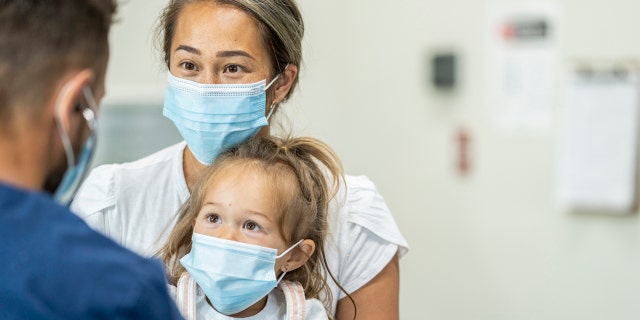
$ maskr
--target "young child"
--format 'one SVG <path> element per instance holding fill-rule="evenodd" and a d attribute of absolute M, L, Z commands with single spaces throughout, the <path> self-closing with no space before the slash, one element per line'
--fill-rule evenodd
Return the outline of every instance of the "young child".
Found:
<path fill-rule="evenodd" d="M 187 319 L 223 319 L 253 317 L 250 319 L 327 319 L 330 311 L 331 293 L 326 283 L 324 270 L 328 271 L 324 254 L 324 247 L 327 225 L 328 203 L 335 193 L 342 178 L 342 170 L 338 159 L 328 146 L 313 138 L 289 138 L 263 137 L 252 139 L 221 154 L 202 176 L 189 198 L 180 210 L 177 223 L 161 253 L 171 284 L 177 286 L 176 301 Z"/>

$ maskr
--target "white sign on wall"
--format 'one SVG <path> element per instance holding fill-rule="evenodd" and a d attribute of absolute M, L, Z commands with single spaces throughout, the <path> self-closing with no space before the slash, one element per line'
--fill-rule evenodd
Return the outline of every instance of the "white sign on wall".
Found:
<path fill-rule="evenodd" d="M 538 134 L 548 132 L 551 124 L 558 53 L 557 44 L 557 9 L 551 4 L 540 3 L 530 4 L 503 4 L 491 4 L 488 14 L 487 71 L 487 98 L 492 120 L 499 130 L 514 133 Z"/>

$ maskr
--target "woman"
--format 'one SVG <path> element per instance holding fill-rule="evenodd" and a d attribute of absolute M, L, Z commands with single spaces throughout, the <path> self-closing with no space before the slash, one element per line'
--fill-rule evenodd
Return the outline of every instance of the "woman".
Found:
<path fill-rule="evenodd" d="M 222 150 L 249 138 L 253 134 L 269 136 L 268 119 L 289 96 L 295 87 L 302 54 L 303 21 L 294 0 L 217 0 L 171 0 L 160 17 L 159 34 L 169 74 L 169 81 L 163 113 L 175 123 L 185 141 L 132 163 L 102 166 L 95 169 L 84 183 L 71 208 L 94 227 L 123 245 L 144 255 L 154 255 L 166 240 L 176 220 L 179 207 L 186 201 L 199 176 Z M 407 251 L 407 246 L 382 198 L 371 181 L 364 177 L 346 176 L 346 185 L 331 204 L 329 235 L 326 244 L 328 263 L 338 280 L 355 300 L 359 319 L 398 319 L 399 271 L 398 258 Z M 352 319 L 355 312 L 354 306 L 335 284 L 330 282 L 336 319 Z"/>

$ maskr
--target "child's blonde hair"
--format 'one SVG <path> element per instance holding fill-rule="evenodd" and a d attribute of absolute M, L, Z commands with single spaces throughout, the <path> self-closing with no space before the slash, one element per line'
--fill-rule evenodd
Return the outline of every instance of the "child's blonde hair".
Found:
<path fill-rule="evenodd" d="M 343 178 L 342 167 L 335 153 L 325 144 L 317 139 L 305 137 L 294 138 L 256 137 L 221 154 L 209 168 L 202 175 L 189 198 L 179 211 L 177 222 L 160 254 L 166 265 L 170 283 L 176 285 L 181 275 L 186 271 L 179 260 L 190 251 L 194 222 L 202 207 L 207 189 L 220 173 L 231 165 L 246 165 L 253 169 L 257 169 L 266 174 L 269 185 L 276 195 L 273 200 L 276 212 L 280 213 L 277 221 L 279 230 L 285 241 L 290 245 L 301 239 L 312 239 L 315 243 L 316 249 L 303 266 L 286 274 L 285 279 L 301 283 L 304 288 L 306 299 L 319 298 L 323 292 L 325 307 L 330 315 L 332 295 L 326 283 L 326 278 L 321 271 L 321 265 L 327 271 L 332 280 L 337 282 L 328 267 L 324 250 L 327 231 L 327 218 L 329 202 L 335 195 Z"/>

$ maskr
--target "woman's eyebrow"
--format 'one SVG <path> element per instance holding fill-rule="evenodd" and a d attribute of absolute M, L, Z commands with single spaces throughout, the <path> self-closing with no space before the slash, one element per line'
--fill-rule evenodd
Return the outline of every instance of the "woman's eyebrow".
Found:
<path fill-rule="evenodd" d="M 226 51 L 221 51 L 217 52 L 216 56 L 219 57 L 226 58 L 224 57 L 242 56 L 247 57 L 253 60 L 255 60 L 255 58 L 245 51 L 241 50 L 230 50 Z"/>
<path fill-rule="evenodd" d="M 175 51 L 183 50 L 197 55 L 201 55 L 201 51 L 193 47 L 185 45 L 179 45 L 176 49 Z"/>

